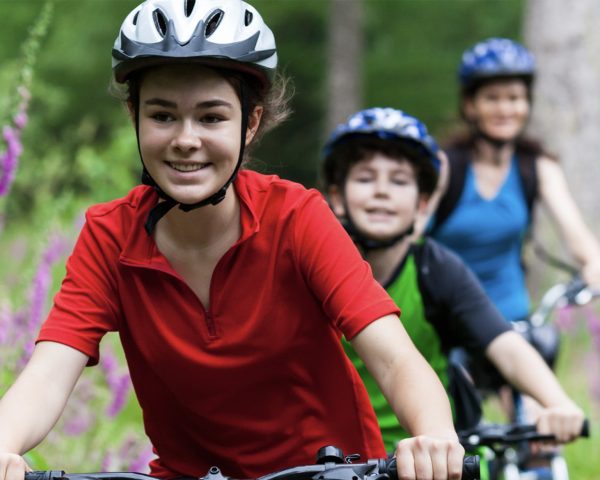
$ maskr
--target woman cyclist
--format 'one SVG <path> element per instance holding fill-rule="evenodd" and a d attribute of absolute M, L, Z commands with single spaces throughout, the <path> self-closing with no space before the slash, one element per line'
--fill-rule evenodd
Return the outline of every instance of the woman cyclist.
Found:
<path fill-rule="evenodd" d="M 397 318 L 398 308 L 379 285 L 319 193 L 271 176 L 240 169 L 247 147 L 284 113 L 275 70 L 277 57 L 273 34 L 253 7 L 241 0 L 147 0 L 126 17 L 112 50 L 114 81 L 124 88 L 142 159 L 144 185 L 133 188 L 126 197 L 92 207 L 67 266 L 67 273 L 27 367 L 0 401 L 0 480 L 21 480 L 27 467 L 21 455 L 42 441 L 59 417 L 84 366 L 98 363 L 100 338 L 107 332 L 118 330 L 144 417 L 144 426 L 158 457 L 151 462 L 151 474 L 164 478 L 204 476 L 213 464 L 232 477 L 249 478 L 294 465 L 313 463 L 317 448 L 330 444 L 366 459 L 386 455 L 369 398 L 339 341 L 343 332 L 381 385 L 400 421 L 415 437 L 400 444 L 396 451 L 401 479 L 460 478 L 463 452 L 453 428 L 449 404 L 438 379 L 411 343 Z"/>
<path fill-rule="evenodd" d="M 463 346 L 476 357 L 489 359 L 516 388 L 533 396 L 545 407 L 538 419 L 539 431 L 554 433 L 562 442 L 575 438 L 582 428 L 583 413 L 563 391 L 554 375 L 536 351 L 518 334 L 513 331 L 487 297 L 473 274 L 455 254 L 428 237 L 413 240 L 413 226 L 427 206 L 430 196 L 435 190 L 442 153 L 422 122 L 402 111 L 389 108 L 370 108 L 356 113 L 335 129 L 324 148 L 323 174 L 324 186 L 332 208 L 359 247 L 372 268 L 375 277 L 403 310 L 401 321 L 415 344 L 438 375 L 453 398 L 458 428 L 468 428 L 479 419 L 465 410 L 472 406 L 464 401 L 465 384 L 459 368 L 449 358 L 450 349 Z M 347 344 L 347 350 L 366 384 L 376 412 L 387 448 L 393 450 L 396 442 L 409 434 L 400 426 L 387 405 L 375 381 L 351 346 Z"/>
<path fill-rule="evenodd" d="M 535 73 L 534 57 L 525 47 L 509 39 L 493 38 L 478 43 L 463 54 L 459 70 L 461 115 L 468 128 L 468 133 L 451 141 L 446 150 L 449 158 L 450 174 L 449 186 L 439 206 L 431 231 L 434 238 L 458 254 L 475 273 L 489 296 L 507 320 L 516 321 L 527 317 L 530 306 L 521 256 L 524 238 L 531 224 L 533 207 L 539 200 L 546 206 L 569 250 L 580 265 L 583 278 L 589 285 L 600 286 L 600 246 L 586 225 L 568 189 L 566 181 L 558 163 L 535 142 L 524 136 L 532 105 L 532 85 Z"/>

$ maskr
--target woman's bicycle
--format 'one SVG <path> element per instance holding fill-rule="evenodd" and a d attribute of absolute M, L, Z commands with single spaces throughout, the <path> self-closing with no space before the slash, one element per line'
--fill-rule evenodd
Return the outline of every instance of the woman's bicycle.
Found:
<path fill-rule="evenodd" d="M 488 425 L 484 423 L 462 433 L 462 439 L 466 441 L 466 437 L 469 432 L 474 433 L 478 439 L 477 428 L 482 439 L 482 446 L 493 447 L 484 442 L 497 441 L 502 448 L 497 448 L 492 457 L 492 467 L 489 480 L 501 479 L 506 480 L 569 480 L 567 463 L 559 448 L 554 449 L 552 453 L 538 454 L 538 458 L 533 458 L 529 448 L 530 443 L 535 440 L 552 440 L 547 438 L 538 438 L 534 426 L 528 424 L 527 414 L 521 394 L 513 388 L 512 392 L 513 404 L 512 425 Z M 513 328 L 527 339 L 538 351 L 552 368 L 558 355 L 560 334 L 556 326 L 550 322 L 550 317 L 557 309 L 569 306 L 583 306 L 600 296 L 600 292 L 589 288 L 577 274 L 576 269 L 571 269 L 572 278 L 566 282 L 555 284 L 544 293 L 537 307 L 527 319 L 513 323 Z M 480 369 L 476 367 L 473 373 L 477 383 L 484 384 L 492 377 L 491 383 L 498 386 L 501 381 L 494 370 L 484 367 Z M 536 463 L 540 465 L 536 468 L 528 468 L 528 464 Z M 470 448 L 478 445 L 472 443 Z M 518 449 L 513 448 L 520 445 Z"/>
<path fill-rule="evenodd" d="M 524 424 L 481 424 L 476 427 L 459 432 L 459 438 L 466 450 L 471 451 L 485 447 L 487 454 L 486 463 L 489 467 L 488 476 L 490 480 L 568 480 L 569 476 L 566 462 L 562 456 L 554 453 L 536 454 L 536 457 L 546 455 L 550 468 L 526 470 L 526 465 L 530 463 L 533 455 L 530 446 L 531 442 L 551 442 L 555 440 L 554 436 L 537 433 L 536 425 Z M 586 420 L 580 436 L 589 437 L 589 425 Z"/>
<path fill-rule="evenodd" d="M 353 463 L 359 458 L 355 455 L 344 456 L 340 449 L 334 446 L 327 446 L 319 449 L 315 464 L 296 466 L 278 471 L 259 477 L 254 480 L 397 480 L 396 458 L 379 459 L 371 459 L 363 463 Z M 49 470 L 51 471 L 36 471 L 25 474 L 25 480 L 156 480 L 156 478 L 145 474 L 125 472 L 97 473 L 85 473 L 67 474 L 63 471 Z M 464 456 L 462 480 L 479 480 L 479 458 L 475 456 Z M 212 466 L 205 476 L 193 479 L 183 477 L 179 480 L 237 480 L 223 475 L 218 467 Z"/>

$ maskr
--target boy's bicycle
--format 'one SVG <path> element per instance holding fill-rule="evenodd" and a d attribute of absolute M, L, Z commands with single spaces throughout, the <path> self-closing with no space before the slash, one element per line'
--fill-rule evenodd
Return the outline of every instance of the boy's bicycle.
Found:
<path fill-rule="evenodd" d="M 317 455 L 316 463 L 311 465 L 304 465 L 288 468 L 259 477 L 254 480 L 397 480 L 396 458 L 371 459 L 364 463 L 352 463 L 359 458 L 355 455 L 345 456 L 339 448 L 332 446 L 321 447 Z M 25 480 L 156 480 L 156 478 L 146 474 L 123 472 L 66 474 L 62 471 L 51 470 L 31 472 L 25 475 Z M 479 458 L 475 456 L 464 456 L 462 480 L 479 480 Z M 237 480 L 223 475 L 218 467 L 214 466 L 210 468 L 206 476 L 193 479 L 194 480 Z M 192 480 L 183 476 L 181 480 Z"/>
<path fill-rule="evenodd" d="M 563 456 L 553 453 L 537 454 L 536 458 L 545 455 L 550 467 L 538 470 L 533 469 L 528 471 L 523 467 L 533 459 L 529 443 L 537 441 L 551 441 L 555 440 L 554 436 L 538 434 L 535 425 L 517 424 L 481 424 L 476 427 L 459 432 L 460 441 L 467 450 L 471 450 L 487 447 L 489 455 L 486 463 L 489 467 L 489 480 L 568 480 L 569 476 L 567 466 Z M 586 420 L 581 433 L 582 437 L 589 437 L 589 426 Z"/>

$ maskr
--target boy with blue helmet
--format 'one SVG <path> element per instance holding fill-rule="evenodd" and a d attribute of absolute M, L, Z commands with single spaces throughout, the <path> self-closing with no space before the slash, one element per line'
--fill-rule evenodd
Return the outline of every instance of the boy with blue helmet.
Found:
<path fill-rule="evenodd" d="M 466 428 L 479 420 L 477 407 L 460 368 L 449 359 L 450 349 L 462 346 L 477 357 L 489 359 L 513 385 L 537 399 L 546 407 L 537 423 L 541 431 L 553 431 L 563 442 L 572 439 L 579 433 L 583 419 L 583 413 L 565 394 L 555 377 L 535 350 L 510 328 L 484 293 L 475 277 L 457 256 L 433 240 L 426 238 L 412 238 L 412 227 L 427 205 L 435 189 L 442 153 L 422 122 L 402 111 L 389 108 L 370 108 L 356 113 L 335 129 L 325 146 L 322 173 L 325 190 L 334 211 L 361 249 L 375 276 L 402 310 L 401 320 L 416 346 L 436 372 L 454 401 L 457 428 Z M 365 382 L 377 415 L 387 448 L 391 449 L 407 434 L 393 417 L 377 386 L 349 345 L 346 349 Z"/>

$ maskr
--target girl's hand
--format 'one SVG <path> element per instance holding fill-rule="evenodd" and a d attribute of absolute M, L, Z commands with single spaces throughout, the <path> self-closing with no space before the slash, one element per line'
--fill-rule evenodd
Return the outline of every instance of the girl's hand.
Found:
<path fill-rule="evenodd" d="M 573 405 L 547 408 L 542 409 L 537 418 L 536 424 L 538 432 L 542 434 L 550 434 L 555 436 L 558 443 L 565 443 L 573 440 L 580 436 L 584 420 L 584 414 L 579 408 Z"/>
<path fill-rule="evenodd" d="M 438 437 L 421 435 L 403 440 L 398 443 L 395 454 L 397 465 L 398 480 L 421 480 L 425 479 L 444 480 L 457 480 L 461 479 L 464 454 L 464 450 L 456 437 Z"/>
<path fill-rule="evenodd" d="M 22 457 L 16 454 L 5 452 L 0 452 L 0 480 L 23 480 L 24 476 L 26 472 L 31 472 L 32 470 Z"/>

